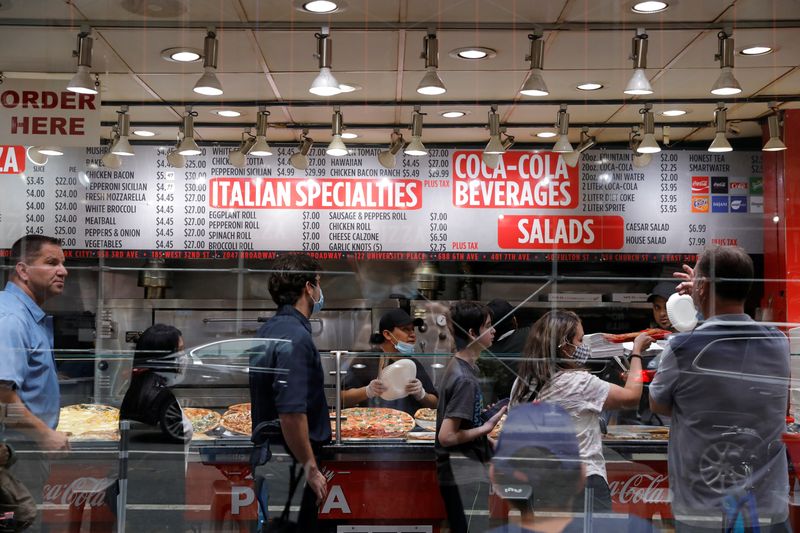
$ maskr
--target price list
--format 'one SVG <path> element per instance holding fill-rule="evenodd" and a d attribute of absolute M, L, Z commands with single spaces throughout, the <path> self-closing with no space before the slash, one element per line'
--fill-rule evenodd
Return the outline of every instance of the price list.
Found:
<path fill-rule="evenodd" d="M 100 163 L 106 148 L 71 149 L 45 166 L 29 165 L 22 174 L 6 177 L 4 192 L 0 197 L 0 248 L 7 248 L 24 233 L 46 233 L 63 239 L 65 248 L 90 257 L 92 251 L 116 257 L 113 251 L 135 251 L 159 257 L 254 257 L 286 251 L 303 251 L 330 258 L 349 256 L 367 259 L 547 260 L 555 250 L 584 261 L 608 252 L 638 254 L 698 253 L 708 244 L 738 244 L 752 253 L 762 253 L 763 187 L 761 155 L 752 151 L 716 154 L 700 151 L 663 151 L 646 162 L 635 160 L 629 150 L 589 150 L 574 167 L 557 154 L 518 150 L 506 152 L 495 167 L 486 166 L 479 150 L 430 149 L 426 157 L 411 157 L 398 152 L 392 166 L 379 164 L 380 148 L 353 145 L 344 157 L 327 156 L 324 147 L 311 148 L 304 170 L 292 165 L 295 147 L 276 147 L 271 157 L 248 157 L 242 169 L 229 164 L 227 147 L 205 147 L 199 156 L 187 157 L 183 169 L 169 166 L 164 148 L 136 146 L 136 156 L 123 159 L 121 168 L 106 168 Z"/>

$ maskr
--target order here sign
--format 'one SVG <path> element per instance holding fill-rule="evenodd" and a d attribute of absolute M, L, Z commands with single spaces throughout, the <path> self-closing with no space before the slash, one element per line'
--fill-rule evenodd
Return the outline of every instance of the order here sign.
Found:
<path fill-rule="evenodd" d="M 67 80 L 7 79 L 0 87 L 0 144 L 19 145 L 54 145 L 62 147 L 75 146 L 92 146 L 98 144 L 101 136 L 100 95 L 77 94 L 66 90 Z"/>

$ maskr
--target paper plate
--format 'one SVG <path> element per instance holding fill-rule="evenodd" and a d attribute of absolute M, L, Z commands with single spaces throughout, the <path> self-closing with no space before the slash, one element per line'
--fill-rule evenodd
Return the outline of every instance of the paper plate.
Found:
<path fill-rule="evenodd" d="M 381 394 L 381 398 L 388 401 L 399 399 L 407 396 L 405 389 L 409 382 L 416 378 L 416 365 L 409 359 L 401 359 L 383 369 L 380 379 L 387 388 L 385 392 Z"/>
<path fill-rule="evenodd" d="M 685 332 L 694 329 L 697 324 L 697 313 L 691 295 L 673 293 L 667 301 L 666 306 L 667 313 L 671 323 L 678 331 Z"/>

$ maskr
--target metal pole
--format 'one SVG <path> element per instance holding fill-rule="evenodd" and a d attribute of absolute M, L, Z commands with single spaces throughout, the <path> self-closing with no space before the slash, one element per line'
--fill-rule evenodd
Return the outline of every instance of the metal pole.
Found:
<path fill-rule="evenodd" d="M 342 390 L 341 377 L 341 355 L 349 353 L 346 351 L 334 351 L 333 353 L 335 357 L 335 409 L 335 430 L 336 434 L 335 445 L 342 445 L 341 428 L 341 412 L 342 408 L 341 395 Z"/>
<path fill-rule="evenodd" d="M 124 533 L 126 525 L 127 484 L 129 439 L 130 420 L 120 420 L 119 470 L 118 479 L 119 489 L 119 493 L 117 497 L 117 533 Z"/>

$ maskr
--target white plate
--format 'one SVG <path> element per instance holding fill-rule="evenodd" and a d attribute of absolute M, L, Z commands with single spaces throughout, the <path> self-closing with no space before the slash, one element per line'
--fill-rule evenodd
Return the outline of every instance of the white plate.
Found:
<path fill-rule="evenodd" d="M 664 348 L 655 342 L 654 341 L 646 351 L 647 352 L 658 352 L 663 350 Z M 632 352 L 634 347 L 634 342 L 625 342 L 621 344 L 626 352 Z"/>
<path fill-rule="evenodd" d="M 409 359 L 401 359 L 383 369 L 380 379 L 387 388 L 385 392 L 381 394 L 381 398 L 388 401 L 395 400 L 406 397 L 408 394 L 405 389 L 409 382 L 416 378 L 416 365 Z"/>
<path fill-rule="evenodd" d="M 690 331 L 696 327 L 697 323 L 697 313 L 691 295 L 674 293 L 670 297 L 667 301 L 666 306 L 667 313 L 671 323 L 677 330 L 683 332 Z"/>

